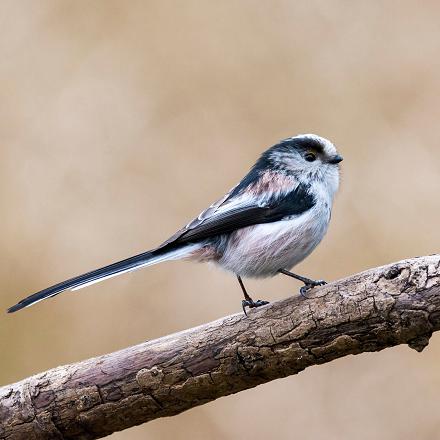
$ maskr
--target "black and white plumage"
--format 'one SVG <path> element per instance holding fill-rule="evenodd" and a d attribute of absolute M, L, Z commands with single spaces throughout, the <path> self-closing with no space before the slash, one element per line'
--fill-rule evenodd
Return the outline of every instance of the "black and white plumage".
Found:
<path fill-rule="evenodd" d="M 227 194 L 157 248 L 62 282 L 29 296 L 7 311 L 14 312 L 67 290 L 76 290 L 114 276 L 165 261 L 185 258 L 200 261 L 212 262 L 237 276 L 245 296 L 243 306 L 255 307 L 267 303 L 263 301 L 254 302 L 246 292 L 241 277 L 271 277 L 281 272 L 299 279 L 305 283 L 305 290 L 323 282 L 316 282 L 287 271 L 309 255 L 324 237 L 330 220 L 333 199 L 339 185 L 339 163 L 343 160 L 331 142 L 317 135 L 307 134 L 286 139 L 265 151 L 243 180 Z"/>

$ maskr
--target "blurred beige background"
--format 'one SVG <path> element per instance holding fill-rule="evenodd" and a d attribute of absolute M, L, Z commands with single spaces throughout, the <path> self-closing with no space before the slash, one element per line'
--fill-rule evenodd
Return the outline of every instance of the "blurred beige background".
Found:
<path fill-rule="evenodd" d="M 0 2 L 0 183 L 1 311 L 35 290 L 155 246 L 228 189 L 246 172 L 259 153 L 283 137 L 313 131 L 334 141 L 344 156 L 342 189 L 337 197 L 330 232 L 316 252 L 297 269 L 302 274 L 330 280 L 396 259 L 439 252 L 440 178 L 439 123 L 440 91 L 440 3 L 408 1 L 219 1 L 7 1 Z M 212 403 L 170 419 L 162 419 L 112 436 L 113 440 L 174 439 L 426 439 L 439 438 L 440 334 L 421 355 L 404 346 L 377 353 L 349 357 Z M 38 371 L 104 353 L 202 323 L 240 310 L 241 293 L 234 277 L 206 266 L 177 261 L 127 275 L 43 303 L 14 315 L 0 314 L 1 385 L 16 381 Z M 256 297 L 275 300 L 297 292 L 299 284 L 282 278 L 248 283 Z"/>

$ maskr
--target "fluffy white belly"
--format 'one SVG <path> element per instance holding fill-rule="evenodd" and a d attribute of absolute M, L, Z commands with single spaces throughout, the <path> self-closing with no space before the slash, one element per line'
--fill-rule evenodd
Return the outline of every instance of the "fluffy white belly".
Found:
<path fill-rule="evenodd" d="M 330 209 L 319 209 L 315 207 L 303 214 L 290 219 L 271 223 L 257 225 L 241 229 L 233 233 L 229 239 L 225 250 L 222 256 L 217 262 L 222 268 L 244 277 L 268 277 L 276 275 L 279 269 L 289 269 L 299 263 L 311 253 L 323 238 L 328 228 L 330 213 Z"/>

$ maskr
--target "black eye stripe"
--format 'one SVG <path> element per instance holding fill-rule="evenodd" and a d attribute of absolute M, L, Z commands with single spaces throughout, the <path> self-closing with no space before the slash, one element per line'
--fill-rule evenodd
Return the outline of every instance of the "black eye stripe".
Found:
<path fill-rule="evenodd" d="M 305 137 L 303 138 L 299 138 L 287 139 L 281 142 L 277 145 L 283 146 L 287 146 L 287 147 L 295 149 L 299 151 L 309 152 L 311 151 L 317 154 L 324 154 L 324 147 L 321 142 L 317 140 L 312 138 Z"/>

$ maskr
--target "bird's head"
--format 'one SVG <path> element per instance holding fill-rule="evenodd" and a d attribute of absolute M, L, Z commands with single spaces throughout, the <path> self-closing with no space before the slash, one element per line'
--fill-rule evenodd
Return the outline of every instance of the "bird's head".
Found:
<path fill-rule="evenodd" d="M 278 170 L 293 175 L 300 180 L 304 182 L 309 182 L 315 180 L 319 180 L 336 187 L 335 191 L 339 181 L 339 172 L 340 162 L 344 159 L 338 153 L 334 145 L 328 140 L 314 134 L 303 134 L 297 136 L 285 139 L 281 141 L 266 151 L 262 156 L 260 160 L 265 162 L 266 169 Z"/>

